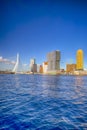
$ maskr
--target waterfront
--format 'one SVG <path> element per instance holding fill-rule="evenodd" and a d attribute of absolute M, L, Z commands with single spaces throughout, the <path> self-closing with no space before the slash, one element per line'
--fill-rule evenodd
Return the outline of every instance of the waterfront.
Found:
<path fill-rule="evenodd" d="M 3 130 L 18 130 L 27 130 L 25 129 L 32 130 L 66 130 L 70 129 L 79 130 L 86 130 L 87 128 L 87 76 L 57 76 L 37 75 L 19 75 L 17 74 L 13 75 L 9 74 L 5 75 L 3 74 L 1 75 L 0 76 L 0 129 Z"/>

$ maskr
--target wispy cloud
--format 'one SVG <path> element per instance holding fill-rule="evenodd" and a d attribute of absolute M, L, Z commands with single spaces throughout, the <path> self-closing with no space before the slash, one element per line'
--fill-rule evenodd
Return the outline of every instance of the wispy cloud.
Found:
<path fill-rule="evenodd" d="M 2 58 L 4 57 L 0 56 L 0 60 L 4 59 Z"/>
<path fill-rule="evenodd" d="M 10 61 L 9 59 L 3 58 L 1 55 L 0 57 L 0 62 L 3 62 L 9 64 L 15 64 L 15 61 Z"/>
<path fill-rule="evenodd" d="M 28 64 L 23 64 L 23 66 L 28 66 Z"/>

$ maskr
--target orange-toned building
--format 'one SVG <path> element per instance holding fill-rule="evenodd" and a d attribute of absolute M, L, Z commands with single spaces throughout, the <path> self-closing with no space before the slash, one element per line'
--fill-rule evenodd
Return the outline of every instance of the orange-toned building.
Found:
<path fill-rule="evenodd" d="M 39 73 L 43 73 L 43 66 L 41 65 L 40 64 Z"/>
<path fill-rule="evenodd" d="M 84 63 L 83 58 L 83 50 L 79 49 L 76 54 L 76 69 L 79 70 L 83 70 L 83 61 Z"/>
<path fill-rule="evenodd" d="M 66 73 L 73 73 L 76 69 L 76 64 L 67 64 L 66 67 Z"/>

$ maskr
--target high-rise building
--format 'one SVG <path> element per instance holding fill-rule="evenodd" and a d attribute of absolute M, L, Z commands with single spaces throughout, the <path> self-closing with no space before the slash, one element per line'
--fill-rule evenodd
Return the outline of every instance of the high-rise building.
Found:
<path fill-rule="evenodd" d="M 76 69 L 79 70 L 83 70 L 83 50 L 79 49 L 77 52 L 76 57 Z"/>
<path fill-rule="evenodd" d="M 47 56 L 48 67 L 48 71 L 53 71 L 60 70 L 60 51 L 55 51 L 48 53 Z"/>
<path fill-rule="evenodd" d="M 35 59 L 31 59 L 30 62 L 30 71 L 34 73 L 35 72 L 37 72 L 37 65 Z"/>

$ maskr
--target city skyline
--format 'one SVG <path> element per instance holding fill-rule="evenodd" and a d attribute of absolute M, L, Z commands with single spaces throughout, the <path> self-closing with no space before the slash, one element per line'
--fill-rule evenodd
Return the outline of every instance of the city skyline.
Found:
<path fill-rule="evenodd" d="M 52 51 L 47 53 L 47 56 L 45 61 L 44 61 L 40 64 L 36 63 L 36 59 L 34 58 L 30 59 L 30 62 L 27 64 L 22 64 L 20 58 L 19 57 L 19 53 L 17 53 L 16 61 L 11 61 L 8 59 L 1 57 L 0 56 L 0 60 L 1 64 L 0 62 L 0 70 L 4 70 L 2 69 L 1 68 L 5 68 L 3 69 L 5 70 L 10 70 L 14 72 L 15 71 L 16 73 L 16 69 L 23 71 L 31 71 L 31 64 L 34 65 L 38 66 L 37 69 L 38 71 L 38 67 L 42 66 L 44 62 L 49 63 L 51 60 L 51 62 L 55 61 L 55 64 L 57 60 L 59 62 L 56 64 L 60 64 L 57 66 L 55 66 L 59 68 L 59 70 L 63 69 L 68 70 L 66 69 L 67 65 L 76 65 L 76 69 L 77 68 L 76 70 L 80 70 L 84 69 L 82 70 L 87 70 L 87 68 L 85 68 L 84 63 L 84 51 L 82 49 L 78 49 L 76 52 L 76 62 L 72 62 L 72 61 L 65 64 L 65 68 L 62 67 L 60 63 L 61 61 L 61 57 L 60 59 L 61 55 L 60 57 L 61 51 L 57 50 Z M 6 65 L 7 63 L 8 67 L 7 68 L 3 67 L 5 63 Z M 58 52 L 60 54 L 57 55 L 53 55 Z M 60 60 L 59 61 L 54 58 L 59 58 Z M 11 65 L 12 65 L 14 66 L 9 66 Z M 50 70 L 48 69 L 47 69 L 48 71 Z"/>
<path fill-rule="evenodd" d="M 77 1 L 78 0 L 69 2 L 71 1 L 66 0 L 66 2 L 62 1 L 55 1 L 57 0 L 52 1 L 46 0 L 48 1 L 32 1 L 34 2 L 26 1 L 10 1 L 2 0 L 4 1 L 0 1 L 0 10 L 1 8 L 0 15 L 0 20 L 1 18 L 0 25 L 1 30 L 0 35 L 0 60 L 3 57 L 7 59 L 15 61 L 17 52 L 19 52 L 21 59 L 22 63 L 25 64 L 29 64 L 29 60 L 32 58 L 35 58 L 38 64 L 42 64 L 43 62 L 47 60 L 46 55 L 49 52 L 55 50 L 60 50 L 61 52 L 61 62 L 60 64 L 62 68 L 65 68 L 66 64 L 72 62 L 72 63 L 76 63 L 76 51 L 81 48 L 84 52 L 84 67 L 87 68 L 87 52 L 86 54 L 87 48 L 86 50 L 87 38 L 86 36 L 87 32 L 87 12 L 86 3 L 85 2 L 81 0 L 79 2 Z"/>

